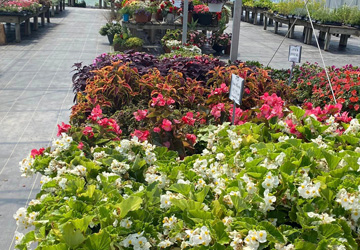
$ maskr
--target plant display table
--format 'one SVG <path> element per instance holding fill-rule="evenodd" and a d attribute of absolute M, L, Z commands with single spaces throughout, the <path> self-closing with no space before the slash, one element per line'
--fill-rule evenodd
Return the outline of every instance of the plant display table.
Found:
<path fill-rule="evenodd" d="M 122 22 L 122 25 L 130 29 L 141 29 L 150 30 L 150 39 L 153 44 L 155 41 L 155 31 L 158 30 L 166 30 L 170 29 L 173 30 L 178 29 L 182 29 L 182 24 L 180 23 L 175 23 L 171 24 L 155 22 L 141 23 L 137 23 L 133 21 L 129 21 L 131 22 Z M 203 26 L 199 25 L 197 27 L 196 25 L 196 30 L 209 31 L 214 31 L 218 30 L 218 25 Z"/>
<path fill-rule="evenodd" d="M 267 28 L 268 20 L 274 20 L 274 31 L 276 35 L 278 32 L 279 23 L 288 25 L 289 32 L 288 35 L 289 39 L 294 37 L 294 30 L 296 25 L 304 27 L 304 44 L 312 44 L 312 38 L 313 32 L 312 27 L 310 21 L 302 19 L 284 17 L 275 15 L 272 13 L 266 12 L 265 15 L 264 26 L 264 30 L 268 29 Z M 352 35 L 360 37 L 360 30 L 353 27 L 343 26 L 338 26 L 315 23 L 313 23 L 314 28 L 320 31 L 319 40 L 325 40 L 324 50 L 326 51 L 329 50 L 330 42 L 332 34 L 336 34 L 340 35 L 339 46 L 343 46 L 346 47 L 348 38 Z M 296 23 L 293 25 L 294 21 Z"/>
<path fill-rule="evenodd" d="M 41 24 L 44 25 L 45 23 L 45 14 L 49 12 L 49 8 L 48 7 L 44 7 L 40 9 L 35 13 L 29 14 L 31 13 L 0 13 L 0 22 L 9 23 L 14 23 L 15 25 L 15 32 L 16 42 L 21 42 L 20 25 L 23 22 L 25 22 L 25 33 L 26 35 L 30 35 L 31 33 L 30 18 L 34 18 L 34 30 L 38 30 L 38 17 L 41 17 Z M 49 22 L 49 16 L 47 21 Z"/>

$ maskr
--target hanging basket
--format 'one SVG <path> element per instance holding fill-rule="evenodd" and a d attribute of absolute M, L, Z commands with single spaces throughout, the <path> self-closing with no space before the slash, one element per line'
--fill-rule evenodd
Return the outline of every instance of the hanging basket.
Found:
<path fill-rule="evenodd" d="M 200 13 L 198 15 L 198 24 L 205 26 L 208 26 L 212 24 L 212 17 L 211 13 L 204 14 Z"/>
<path fill-rule="evenodd" d="M 209 11 L 212 12 L 220 12 L 222 11 L 223 3 L 208 3 Z"/>

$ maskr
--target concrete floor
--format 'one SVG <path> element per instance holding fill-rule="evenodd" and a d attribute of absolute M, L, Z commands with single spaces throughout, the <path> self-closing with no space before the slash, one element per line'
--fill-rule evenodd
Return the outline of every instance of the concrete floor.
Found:
<path fill-rule="evenodd" d="M 63 12 L 51 19 L 51 23 L 35 32 L 29 37 L 23 37 L 23 41 L 19 44 L 11 43 L 5 46 L 0 46 L 0 223 L 2 230 L 0 237 L 0 250 L 13 249 L 12 241 L 16 225 L 12 217 L 18 208 L 24 206 L 38 191 L 40 178 L 35 177 L 27 179 L 20 177 L 18 162 L 30 153 L 31 149 L 47 146 L 56 133 L 58 123 L 68 121 L 73 99 L 71 77 L 71 66 L 76 62 L 83 62 L 89 64 L 98 55 L 111 50 L 106 37 L 101 37 L 98 33 L 99 28 L 105 23 L 108 10 L 85 9 L 79 8 L 68 8 Z M 255 60 L 267 64 L 282 40 L 287 30 L 286 26 L 279 29 L 279 35 L 274 35 L 272 26 L 265 32 L 261 26 L 257 26 L 243 22 L 241 26 L 239 56 L 240 60 Z M 323 53 L 327 65 L 335 65 L 340 66 L 351 63 L 356 65 L 360 64 L 360 38 L 350 38 L 347 49 L 338 50 L 338 38 L 333 38 L 329 51 Z M 306 45 L 302 43 L 302 30 L 297 28 L 295 34 L 295 39 L 286 39 L 270 65 L 276 68 L 287 68 L 291 65 L 287 61 L 288 45 L 303 45 L 303 62 L 308 61 L 313 62 L 320 61 L 319 53 L 315 45 Z"/>
<path fill-rule="evenodd" d="M 5 46 L 0 46 L 0 225 L 2 225 L 2 233 L 0 237 L 0 250 L 13 249 L 12 240 L 16 226 L 15 221 L 12 217 L 19 207 L 25 206 L 29 198 L 33 198 L 39 190 L 40 177 L 26 178 L 20 176 L 18 162 L 30 153 L 31 149 L 43 147 L 49 145 L 49 141 L 56 136 L 57 128 L 56 124 L 68 121 L 73 98 L 71 76 L 72 78 L 72 65 L 76 62 L 83 62 L 89 65 L 98 54 L 111 51 L 106 37 L 99 36 L 98 30 L 106 21 L 105 16 L 108 11 L 92 9 L 66 8 L 66 10 L 52 18 L 50 23 L 33 32 L 30 37 L 22 36 L 23 40 L 19 44 L 11 43 Z M 9 39 L 13 38 L 13 34 L 9 34 Z"/>

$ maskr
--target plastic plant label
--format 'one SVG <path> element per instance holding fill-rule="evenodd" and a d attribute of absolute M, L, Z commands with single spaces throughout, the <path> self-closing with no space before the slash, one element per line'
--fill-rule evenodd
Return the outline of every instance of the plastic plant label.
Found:
<path fill-rule="evenodd" d="M 289 52 L 288 61 L 291 62 L 299 63 L 301 62 L 301 58 L 302 46 L 298 46 L 290 45 L 289 48 Z"/>
<path fill-rule="evenodd" d="M 244 79 L 234 74 L 232 74 L 230 92 L 230 96 L 228 97 L 236 103 L 236 104 L 241 105 L 242 101 L 242 98 L 244 90 Z"/>

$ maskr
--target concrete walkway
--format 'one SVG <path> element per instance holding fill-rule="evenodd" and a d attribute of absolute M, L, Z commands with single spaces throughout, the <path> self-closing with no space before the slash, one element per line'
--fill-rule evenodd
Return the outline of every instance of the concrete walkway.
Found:
<path fill-rule="evenodd" d="M 110 11 L 91 9 L 67 8 L 64 12 L 51 19 L 51 23 L 35 32 L 29 37 L 23 36 L 21 43 L 0 46 L 0 223 L 2 230 L 0 237 L 0 250 L 13 249 L 12 240 L 16 226 L 15 221 L 12 217 L 18 208 L 25 205 L 29 197 L 33 198 L 39 190 L 40 176 L 26 179 L 20 176 L 18 163 L 34 148 L 47 147 L 50 140 L 56 136 L 57 128 L 56 124 L 62 121 L 68 122 L 73 98 L 71 77 L 72 65 L 76 62 L 83 62 L 89 65 L 98 54 L 111 51 L 106 37 L 99 36 L 99 28 L 106 22 L 105 15 Z M 34 184 L 34 190 L 30 192 Z"/>

